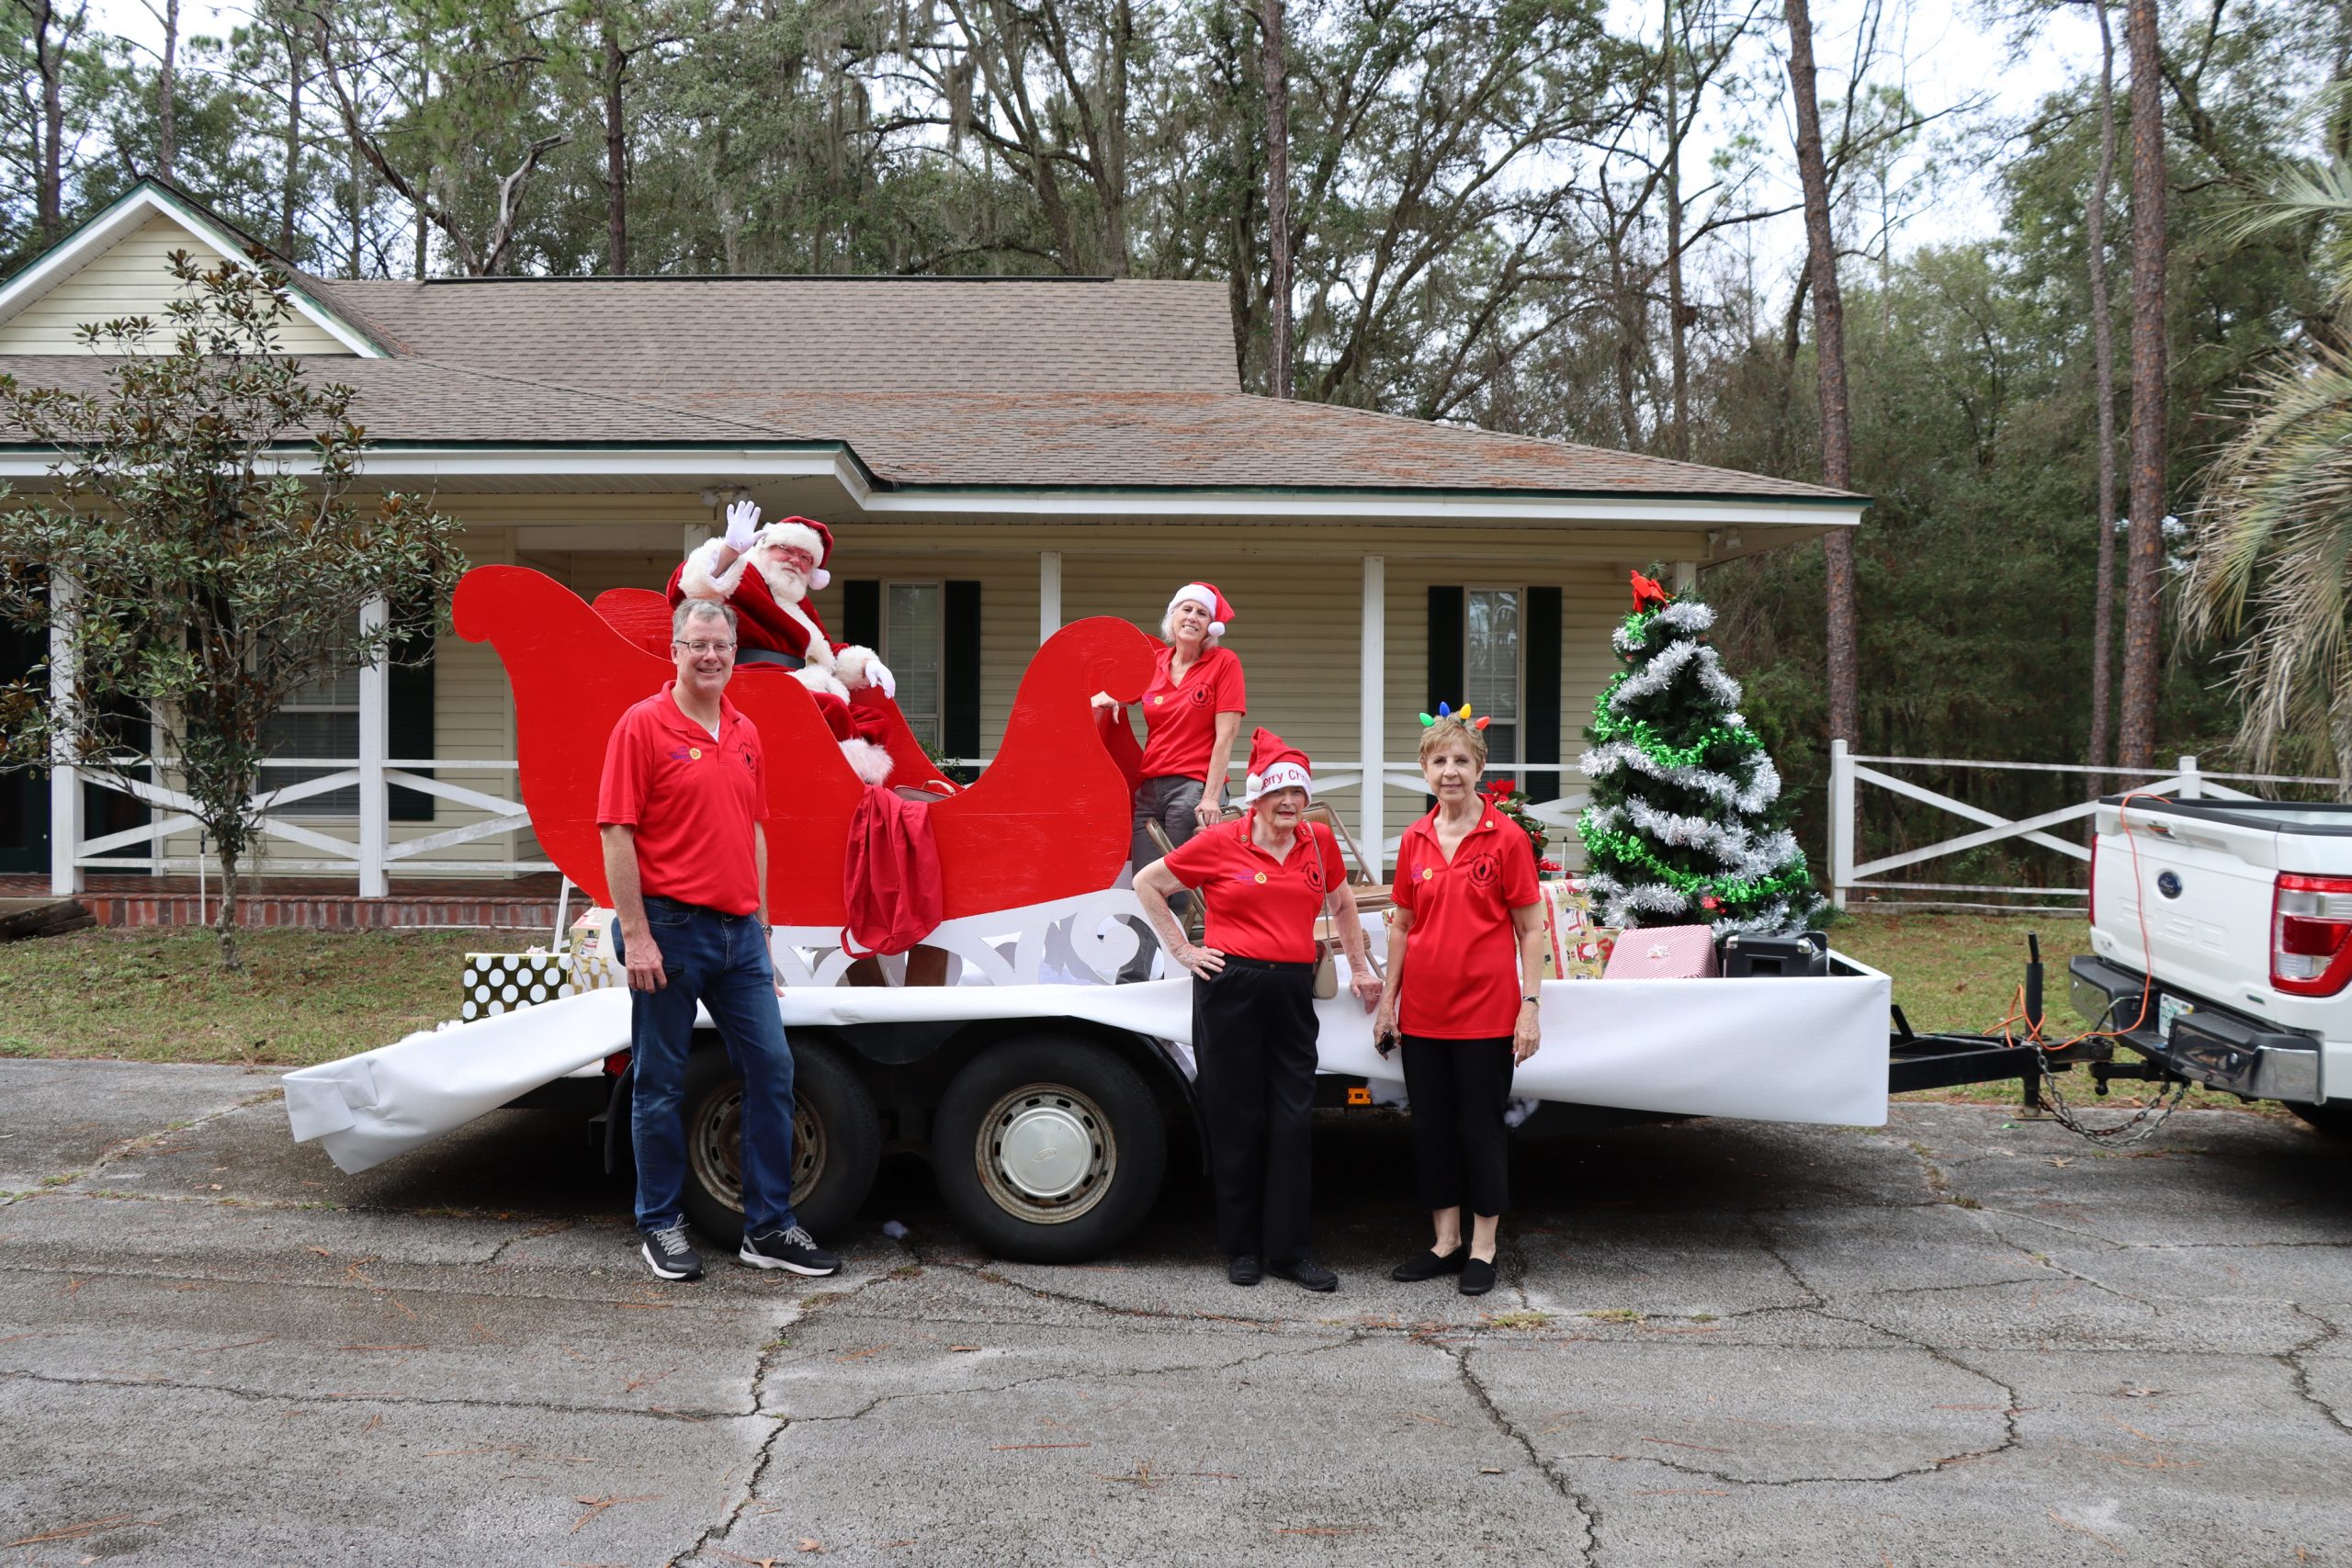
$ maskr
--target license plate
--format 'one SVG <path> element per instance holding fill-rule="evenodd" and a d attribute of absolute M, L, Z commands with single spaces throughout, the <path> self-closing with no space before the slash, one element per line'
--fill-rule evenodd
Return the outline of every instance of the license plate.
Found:
<path fill-rule="evenodd" d="M 2157 1013 L 2156 1021 L 2158 1036 L 2166 1043 L 2170 1043 L 2174 1026 L 2177 1019 L 2194 1011 L 2194 1006 L 2184 999 L 2169 996 L 2160 996 L 2157 999 Z"/>

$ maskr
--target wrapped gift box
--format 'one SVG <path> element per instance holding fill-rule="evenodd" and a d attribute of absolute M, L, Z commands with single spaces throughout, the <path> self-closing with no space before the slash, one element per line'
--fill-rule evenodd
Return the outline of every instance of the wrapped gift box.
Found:
<path fill-rule="evenodd" d="M 1606 964 L 1603 978 L 1692 978 L 1715 976 L 1719 972 L 1712 929 L 1706 924 L 1637 928 L 1622 932 Z"/>
<path fill-rule="evenodd" d="M 575 994 L 575 987 L 563 959 L 541 950 L 524 953 L 472 953 L 466 954 L 466 965 L 461 977 L 462 996 L 459 1015 L 464 1021 L 495 1016 Z"/>

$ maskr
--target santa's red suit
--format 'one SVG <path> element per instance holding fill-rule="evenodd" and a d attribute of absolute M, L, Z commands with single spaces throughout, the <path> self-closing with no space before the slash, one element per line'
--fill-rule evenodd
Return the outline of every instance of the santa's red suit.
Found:
<path fill-rule="evenodd" d="M 877 685 L 888 694 L 894 682 L 874 649 L 832 640 L 806 594 L 831 581 L 826 566 L 834 544 L 825 525 L 795 515 L 759 529 L 755 543 L 720 570 L 718 562 L 727 542 L 715 538 L 694 550 L 673 572 L 666 592 L 673 609 L 690 597 L 730 604 L 737 614 L 738 673 L 788 672 L 808 689 L 854 770 L 869 784 L 882 784 L 890 771 L 880 716 L 849 703 L 852 691 Z M 793 569 L 785 553 L 802 550 L 814 564 L 807 576 Z M 763 653 L 784 656 L 786 662 L 761 657 Z"/>

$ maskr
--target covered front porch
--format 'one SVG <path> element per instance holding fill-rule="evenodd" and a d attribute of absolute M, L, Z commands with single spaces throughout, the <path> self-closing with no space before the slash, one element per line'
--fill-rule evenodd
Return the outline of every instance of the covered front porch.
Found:
<path fill-rule="evenodd" d="M 1471 701 L 1493 717 L 1494 776 L 1518 779 L 1541 819 L 1566 830 L 1583 799 L 1575 762 L 1595 696 L 1616 667 L 1608 635 L 1624 611 L 1627 570 L 1658 571 L 1689 587 L 1709 564 L 1806 539 L 1852 520 L 1851 505 L 1766 498 L 1211 492 L 1181 496 L 984 491 L 914 496 L 858 485 L 833 464 L 762 475 L 753 455 L 739 451 L 625 470 L 609 456 L 591 476 L 518 463 L 503 473 L 483 453 L 386 453 L 369 464 L 379 482 L 439 490 L 440 504 L 467 520 L 469 558 L 538 569 L 589 599 L 612 587 L 660 588 L 681 556 L 712 534 L 728 502 L 747 494 L 768 514 L 824 516 L 837 535 L 832 582 L 814 601 L 835 637 L 874 645 L 899 676 L 901 706 L 926 744 L 967 770 L 989 765 L 1030 655 L 1058 626 L 1084 615 L 1117 615 L 1155 632 L 1171 590 L 1188 580 L 1216 581 L 1238 609 L 1227 643 L 1245 662 L 1251 723 L 1274 728 L 1315 757 L 1319 788 L 1385 864 L 1421 805 L 1416 716 L 1437 701 Z M 426 669 L 364 671 L 325 694 L 297 730 L 305 742 L 270 765 L 256 875 L 339 885 L 358 899 L 385 899 L 430 881 L 498 884 L 548 874 L 516 786 L 511 695 L 492 649 L 443 634 Z M 48 886 L 59 897 L 88 891 L 90 877 L 194 877 L 201 846 L 167 784 L 133 784 L 139 810 L 107 821 L 96 811 L 119 787 L 62 766 L 46 779 Z M 1573 834 L 1555 852 L 1574 863 Z"/>

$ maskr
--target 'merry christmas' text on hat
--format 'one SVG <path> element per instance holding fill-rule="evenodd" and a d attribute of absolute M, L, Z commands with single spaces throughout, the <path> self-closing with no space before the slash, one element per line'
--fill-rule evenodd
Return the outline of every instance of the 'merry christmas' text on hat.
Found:
<path fill-rule="evenodd" d="M 1184 585 L 1170 598 L 1166 614 L 1171 616 L 1178 605 L 1188 601 L 1201 604 L 1210 612 L 1211 619 L 1207 635 L 1216 637 L 1223 637 L 1235 615 L 1234 608 L 1213 585 L 1195 582 Z"/>
<path fill-rule="evenodd" d="M 831 576 L 826 564 L 835 546 L 829 528 L 823 523 L 795 515 L 775 521 L 760 531 L 759 543 L 786 548 L 799 548 L 809 555 L 814 564 L 808 580 L 811 590 L 821 591 L 830 583 Z"/>
<path fill-rule="evenodd" d="M 1309 761 L 1304 752 L 1262 726 L 1253 732 L 1243 803 L 1253 804 L 1263 795 L 1286 787 L 1299 787 L 1312 798 L 1312 784 Z"/>

